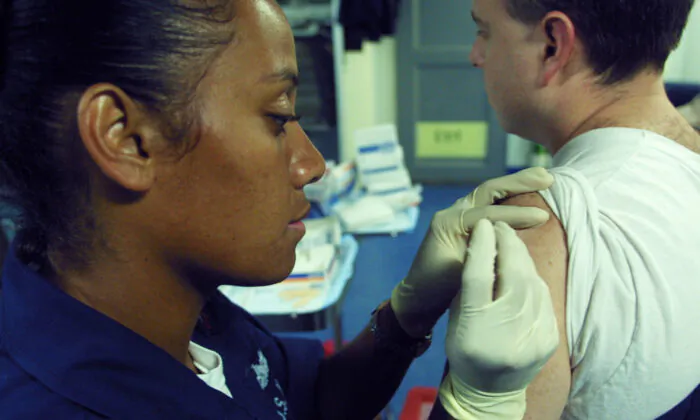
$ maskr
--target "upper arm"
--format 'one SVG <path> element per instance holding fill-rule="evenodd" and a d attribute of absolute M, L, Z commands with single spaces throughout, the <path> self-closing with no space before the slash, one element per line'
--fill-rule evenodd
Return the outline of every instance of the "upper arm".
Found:
<path fill-rule="evenodd" d="M 566 326 L 566 290 L 568 263 L 568 250 L 564 228 L 539 193 L 531 193 L 517 196 L 505 201 L 504 205 L 531 206 L 541 208 L 550 213 L 550 220 L 544 225 L 536 228 L 518 231 L 520 238 L 525 242 L 534 261 L 539 274 L 549 286 L 560 334 L 560 341 L 558 349 L 540 373 L 527 389 L 527 408 L 525 419 L 549 420 L 559 419 L 567 402 L 571 386 L 571 371 Z"/>

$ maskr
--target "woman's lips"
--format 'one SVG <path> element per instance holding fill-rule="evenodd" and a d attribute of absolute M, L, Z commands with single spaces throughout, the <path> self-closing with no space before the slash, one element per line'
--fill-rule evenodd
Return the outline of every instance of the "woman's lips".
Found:
<path fill-rule="evenodd" d="M 303 222 L 302 221 L 298 221 L 296 222 L 291 223 L 287 226 L 291 229 L 300 231 L 305 234 L 306 228 Z"/>

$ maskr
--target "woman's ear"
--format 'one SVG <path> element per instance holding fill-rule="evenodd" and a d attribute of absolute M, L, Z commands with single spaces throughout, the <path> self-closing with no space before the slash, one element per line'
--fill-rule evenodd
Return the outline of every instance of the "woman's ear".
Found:
<path fill-rule="evenodd" d="M 126 190 L 137 192 L 145 192 L 151 188 L 155 180 L 154 160 L 151 155 L 159 139 L 158 131 L 150 129 L 151 118 L 137 106 L 125 92 L 112 84 L 98 84 L 87 89 L 80 99 L 77 118 L 80 136 L 85 147 L 94 162 L 105 176 Z"/>
<path fill-rule="evenodd" d="M 568 16 L 560 12 L 550 12 L 545 16 L 541 22 L 540 29 L 545 40 L 544 47 L 541 79 L 542 85 L 547 85 L 552 81 L 554 77 L 562 72 L 565 67 L 569 64 L 574 52 L 576 39 L 576 34 L 574 25 Z"/>

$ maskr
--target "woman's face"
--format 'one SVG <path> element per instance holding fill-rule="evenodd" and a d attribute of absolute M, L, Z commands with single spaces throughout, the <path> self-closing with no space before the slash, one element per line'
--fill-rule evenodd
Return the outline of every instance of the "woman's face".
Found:
<path fill-rule="evenodd" d="M 197 91 L 201 108 L 202 134 L 196 146 L 180 160 L 162 170 L 152 194 L 157 194 L 164 219 L 154 222 L 154 228 L 164 249 L 164 258 L 188 275 L 203 276 L 219 283 L 250 285 L 270 284 L 284 279 L 294 267 L 296 246 L 304 234 L 303 225 L 293 223 L 306 216 L 309 206 L 302 187 L 323 175 L 325 162 L 297 122 L 286 120 L 295 115 L 297 65 L 293 34 L 280 8 L 271 0 L 244 0 L 237 2 L 235 25 L 236 37 L 210 68 Z"/>

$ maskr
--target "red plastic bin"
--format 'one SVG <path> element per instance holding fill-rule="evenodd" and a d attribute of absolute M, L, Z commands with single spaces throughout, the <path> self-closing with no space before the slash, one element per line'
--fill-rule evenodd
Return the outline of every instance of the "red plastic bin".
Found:
<path fill-rule="evenodd" d="M 399 420 L 427 420 L 430 414 L 434 404 L 438 396 L 438 389 L 430 387 L 414 387 L 408 393 L 407 398 L 403 409 L 399 417 Z"/>

